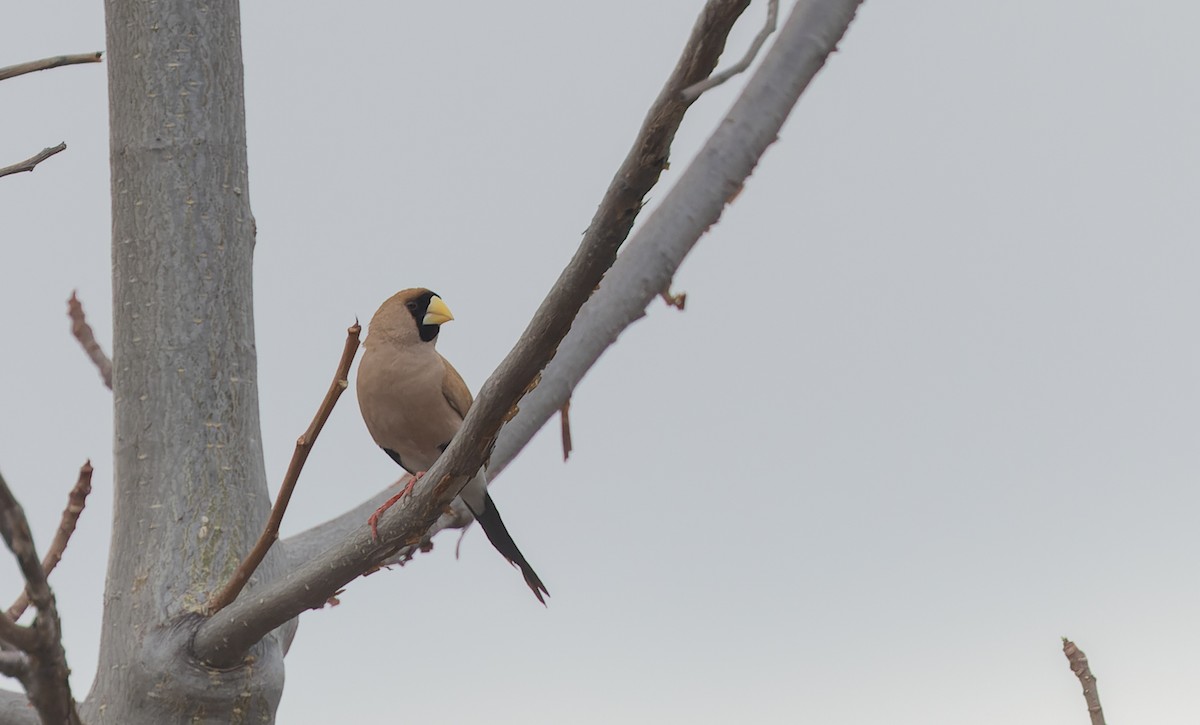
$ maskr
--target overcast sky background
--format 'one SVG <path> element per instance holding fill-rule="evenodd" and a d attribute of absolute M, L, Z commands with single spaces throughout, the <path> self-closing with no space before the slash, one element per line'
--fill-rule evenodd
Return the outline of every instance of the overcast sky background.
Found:
<path fill-rule="evenodd" d="M 493 491 L 510 529 L 554 596 L 544 610 L 476 529 L 453 559 L 454 533 L 409 566 L 351 583 L 337 608 L 305 614 L 289 659 L 280 723 L 427 721 L 517 723 L 1086 723 L 1086 707 L 1059 647 L 1068 634 L 1089 654 L 1111 721 L 1194 722 L 1198 607 L 1200 213 L 1200 9 L 1193 3 L 931 1 L 867 4 L 726 217 L 700 243 L 675 281 L 689 296 L 684 314 L 655 303 L 581 385 L 571 406 L 576 452 L 564 466 L 554 425 L 503 474 Z M 276 483 L 330 380 L 347 326 L 397 289 L 421 284 L 440 292 L 457 316 L 438 344 L 475 390 L 509 349 L 570 255 L 689 31 L 702 0 L 609 0 L 603 3 L 243 3 L 251 199 L 259 230 L 254 280 L 267 475 Z M 70 148 L 29 174 L 0 179 L 0 469 L 21 499 L 44 547 L 84 458 L 96 464 L 95 491 L 54 583 L 78 696 L 86 694 L 95 671 L 111 506 L 111 397 L 69 333 L 64 300 L 77 288 L 101 342 L 112 349 L 105 67 L 62 68 L 0 83 L 0 166 L 65 140 Z M 357 503 L 395 478 L 395 465 L 370 442 L 352 394 L 344 396 L 310 459 L 283 528 L 293 534 Z M 102 2 L 9 3 L 0 32 L 0 65 L 104 47 Z M 734 100 L 739 81 L 704 96 L 683 123 L 658 200 Z M 735 31 L 726 63 L 741 55 L 766 11 L 758 0 Z M 0 555 L 0 597 L 15 597 L 21 585 L 14 565 Z"/>

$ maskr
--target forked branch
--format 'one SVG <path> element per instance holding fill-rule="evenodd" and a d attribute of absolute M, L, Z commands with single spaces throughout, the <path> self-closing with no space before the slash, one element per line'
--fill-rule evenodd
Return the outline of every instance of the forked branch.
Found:
<path fill-rule="evenodd" d="M 763 27 L 754 39 L 743 58 L 737 63 L 727 69 L 689 87 L 683 91 L 684 100 L 693 101 L 705 92 L 724 83 L 733 77 L 747 70 L 768 38 L 776 29 L 778 10 L 778 0 L 768 0 L 767 18 Z"/>
<path fill-rule="evenodd" d="M 0 636 L 27 654 L 26 667 L 19 669 L 16 658 L 10 658 L 10 668 L 23 675 L 21 681 L 32 705 L 44 723 L 66 723 L 78 725 L 79 719 L 68 679 L 70 673 L 61 640 L 61 626 L 54 597 L 34 545 L 27 518 L 4 480 L 0 475 L 0 535 L 16 558 L 31 599 L 38 611 L 32 626 L 27 628 L 17 625 L 5 614 L 0 614 Z"/>
<path fill-rule="evenodd" d="M 208 614 L 215 614 L 234 601 L 255 572 L 278 537 L 281 523 L 302 470 L 315 442 L 338 400 L 348 385 L 349 371 L 358 349 L 361 327 L 357 321 L 347 331 L 347 339 L 333 380 L 315 416 L 307 430 L 297 440 L 291 461 L 264 530 L 253 548 L 225 586 L 208 604 Z"/>

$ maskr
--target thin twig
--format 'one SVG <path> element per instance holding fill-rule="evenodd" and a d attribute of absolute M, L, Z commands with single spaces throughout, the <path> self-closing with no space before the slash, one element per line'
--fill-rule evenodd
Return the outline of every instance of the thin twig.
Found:
<path fill-rule="evenodd" d="M 0 475 L 0 534 L 15 557 L 26 582 L 26 588 L 38 612 L 31 628 L 18 627 L 4 614 L 0 614 L 7 641 L 20 647 L 29 657 L 29 674 L 23 682 L 31 703 L 44 723 L 62 723 L 77 725 L 79 720 L 69 682 L 69 669 L 61 640 L 61 625 L 53 593 L 50 588 L 34 545 L 27 518 L 4 480 Z M 19 642 L 11 639 L 13 630 L 32 633 L 32 641 Z"/>
<path fill-rule="evenodd" d="M 720 85 L 748 69 L 767 39 L 776 30 L 778 11 L 778 0 L 768 0 L 768 9 L 767 18 L 763 27 L 752 42 L 746 54 L 739 62 L 727 69 L 689 87 L 683 91 L 683 97 L 686 101 L 690 102 L 695 100 L 706 91 Z"/>
<path fill-rule="evenodd" d="M 74 291 L 68 301 L 68 316 L 71 321 L 71 329 L 72 333 L 81 345 L 89 358 L 98 369 L 104 383 L 108 389 L 112 389 L 112 361 L 104 352 L 95 338 L 93 330 L 87 322 L 81 302 Z"/>
<path fill-rule="evenodd" d="M 94 470 L 89 460 L 81 467 L 76 483 L 70 491 L 66 508 L 63 510 L 59 526 L 48 550 L 42 560 L 42 567 L 47 577 L 57 566 L 77 525 L 78 520 L 85 506 L 87 497 L 92 491 L 91 481 Z M 18 621 L 29 605 L 29 594 L 24 590 L 6 612 L 13 622 Z"/>
<path fill-rule="evenodd" d="M 1063 636 L 1063 650 L 1072 671 L 1080 680 L 1092 725 L 1106 725 L 1096 686 L 1096 679 L 1091 672 L 1086 655 L 1071 641 Z"/>
<path fill-rule="evenodd" d="M 31 172 L 38 164 L 56 154 L 63 151 L 67 148 L 65 141 L 56 146 L 52 147 L 47 147 L 37 154 L 23 161 L 6 167 L 0 168 L 0 177 L 23 172 Z"/>
<path fill-rule="evenodd" d="M 56 56 L 0 68 L 0 81 L 24 74 L 75 64 L 98 63 L 102 58 L 102 52 L 86 53 Z"/>
<path fill-rule="evenodd" d="M 559 411 L 560 415 L 563 456 L 564 462 L 568 460 L 569 456 L 573 449 L 569 415 L 570 406 L 571 400 L 568 398 Z"/>
<path fill-rule="evenodd" d="M 281 523 L 302 470 L 314 444 L 340 396 L 348 386 L 349 371 L 358 349 L 361 327 L 357 320 L 348 330 L 344 348 L 333 380 L 315 416 L 307 430 L 297 440 L 292 458 L 265 528 L 251 551 L 237 569 L 228 583 L 208 604 L 207 611 L 209 615 L 215 614 L 235 600 L 277 539 Z"/>

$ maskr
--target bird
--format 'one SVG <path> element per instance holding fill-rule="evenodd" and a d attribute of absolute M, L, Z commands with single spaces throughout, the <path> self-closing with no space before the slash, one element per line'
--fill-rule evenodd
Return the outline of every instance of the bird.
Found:
<path fill-rule="evenodd" d="M 377 445 L 396 463 L 413 476 L 404 488 L 374 512 L 368 522 L 375 537 L 378 516 L 407 494 L 444 451 L 460 427 L 473 399 L 468 387 L 454 367 L 435 349 L 441 326 L 455 318 L 440 296 L 425 288 L 403 289 L 384 301 L 370 321 L 356 383 L 359 406 L 368 431 Z M 519 568 L 528 586 L 543 606 L 549 593 L 512 538 L 488 492 L 485 470 L 481 469 L 458 494 L 493 545 L 513 566 Z"/>

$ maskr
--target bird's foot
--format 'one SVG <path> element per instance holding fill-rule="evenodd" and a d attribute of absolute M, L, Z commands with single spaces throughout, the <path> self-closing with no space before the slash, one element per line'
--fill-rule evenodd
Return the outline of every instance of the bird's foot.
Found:
<path fill-rule="evenodd" d="M 425 471 L 419 471 L 415 475 L 411 476 L 408 482 L 400 492 L 392 497 L 383 504 L 369 517 L 368 522 L 372 532 L 372 540 L 378 540 L 377 524 L 380 517 L 384 512 L 405 496 L 412 492 L 417 481 L 424 475 Z"/>

